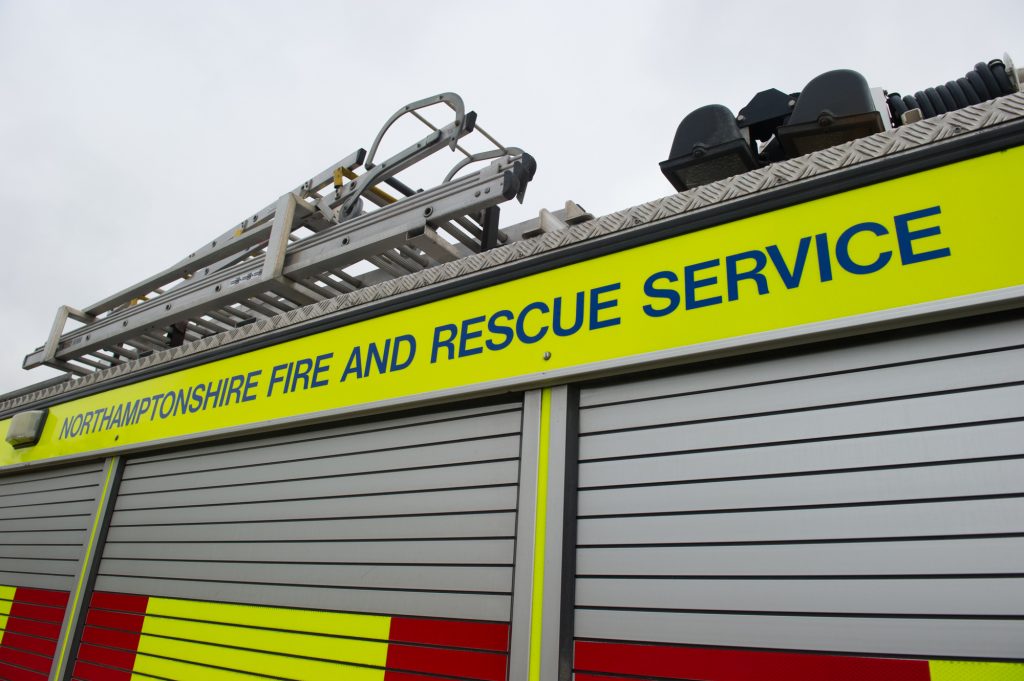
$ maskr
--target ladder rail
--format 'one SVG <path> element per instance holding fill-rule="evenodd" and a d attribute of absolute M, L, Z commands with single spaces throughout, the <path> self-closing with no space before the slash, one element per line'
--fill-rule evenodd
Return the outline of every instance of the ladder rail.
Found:
<path fill-rule="evenodd" d="M 150 343 L 170 324 L 205 317 L 209 312 L 240 305 L 269 317 L 332 296 L 332 291 L 301 285 L 308 278 L 318 279 L 356 263 L 392 252 L 400 259 L 402 248 L 410 248 L 431 266 L 460 256 L 455 247 L 436 234 L 437 226 L 482 213 L 486 209 L 519 194 L 526 177 L 522 167 L 525 156 L 498 158 L 483 169 L 336 225 L 289 244 L 284 251 L 277 277 L 264 277 L 268 263 L 262 258 L 247 259 L 167 289 L 161 295 L 110 312 L 62 335 L 49 356 L 45 347 L 26 356 L 25 368 L 47 364 L 86 374 L 99 367 L 93 353 L 124 345 L 137 349 Z M 68 362 L 80 358 L 85 367 L 70 368 Z M 392 272 L 385 279 L 405 274 Z"/>

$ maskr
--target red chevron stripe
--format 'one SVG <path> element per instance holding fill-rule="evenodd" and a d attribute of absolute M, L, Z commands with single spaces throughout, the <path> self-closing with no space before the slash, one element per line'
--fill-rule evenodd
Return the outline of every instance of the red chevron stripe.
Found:
<path fill-rule="evenodd" d="M 73 678 L 79 681 L 130 681 L 132 674 L 130 671 L 119 670 L 101 666 L 82 661 L 78 661 L 74 667 L 73 674 Z"/>
<path fill-rule="evenodd" d="M 825 678 L 831 681 L 930 681 L 928 661 L 830 655 L 718 649 L 654 645 L 576 641 L 574 666 L 578 670 L 608 675 L 655 677 L 663 679 L 685 679 L 689 681 L 818 681 Z"/>
<path fill-rule="evenodd" d="M 0 662 L 0 677 L 6 681 L 47 681 L 47 674 L 43 674 L 24 669 L 16 666 Z"/>
<path fill-rule="evenodd" d="M 502 623 L 487 623 L 393 617 L 390 629 L 390 639 L 397 642 L 416 643 L 431 645 L 467 648 L 500 652 L 507 652 L 509 644 L 509 625 Z"/>
<path fill-rule="evenodd" d="M 74 675 L 84 681 L 123 681 L 130 679 L 139 643 L 149 598 L 145 596 L 99 592 L 93 592 L 80 645 L 76 655 Z"/>
<path fill-rule="evenodd" d="M 46 677 L 50 670 L 69 594 L 65 592 L 24 587 L 16 587 L 0 648 L 0 677 L 13 681 L 32 680 Z"/>

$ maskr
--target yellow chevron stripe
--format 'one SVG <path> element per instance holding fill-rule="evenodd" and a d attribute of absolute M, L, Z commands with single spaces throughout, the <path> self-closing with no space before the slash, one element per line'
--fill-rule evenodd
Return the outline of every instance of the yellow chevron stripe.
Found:
<path fill-rule="evenodd" d="M 130 681 L 151 681 L 157 677 L 148 674 L 158 674 L 161 679 L 187 679 L 191 681 L 251 681 L 253 677 L 249 674 L 210 668 L 175 660 L 169 660 L 137 654 L 135 664 L 135 668 Z"/>
<path fill-rule="evenodd" d="M 976 662 L 970 661 L 930 661 L 929 666 L 931 681 L 1024 681 L 1024 664 Z"/>
<path fill-rule="evenodd" d="M 201 681 L 206 679 L 210 680 L 252 678 L 243 672 L 314 681 L 333 678 L 349 681 L 384 681 L 384 669 L 375 669 L 239 649 L 181 640 L 155 637 L 143 634 L 140 640 L 134 668 L 136 672 L 169 678 L 180 678 Z M 187 674 L 183 674 L 179 669 L 181 662 L 193 663 Z M 199 667 L 196 665 L 208 665 L 237 670 L 229 671 Z M 159 659 L 151 656 L 167 657 L 172 660 Z"/>
<path fill-rule="evenodd" d="M 162 617 L 271 628 L 297 632 L 364 638 L 388 641 L 392 618 L 386 616 L 364 615 L 262 606 L 215 603 L 152 597 L 148 602 L 146 614 Z"/>
<path fill-rule="evenodd" d="M 243 648 L 272 653 L 382 667 L 386 664 L 388 643 L 267 629 L 261 629 L 244 626 L 163 618 L 147 615 L 143 625 L 143 634 L 178 639 L 234 648 Z M 235 652 L 231 650 L 226 654 L 230 655 Z"/>
<path fill-rule="evenodd" d="M 153 597 L 149 598 L 134 668 L 135 674 L 159 677 L 218 681 L 251 678 L 248 674 L 261 674 L 296 679 L 342 678 L 354 681 L 383 681 L 391 621 L 391 617 L 183 600 Z"/>
<path fill-rule="evenodd" d="M 16 587 L 13 587 L 0 585 L 0 643 L 2 643 L 4 633 L 9 615 L 13 602 L 16 590 Z"/>

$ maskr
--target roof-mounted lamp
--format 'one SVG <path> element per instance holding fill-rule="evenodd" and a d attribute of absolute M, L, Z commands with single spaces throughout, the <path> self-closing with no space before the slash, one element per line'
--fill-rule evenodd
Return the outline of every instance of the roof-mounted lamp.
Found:
<path fill-rule="evenodd" d="M 759 166 L 752 150 L 746 129 L 741 131 L 733 114 L 727 107 L 720 105 L 708 105 L 695 110 L 683 119 L 676 132 L 669 159 L 660 163 L 661 171 L 678 192 L 746 172 Z"/>
<path fill-rule="evenodd" d="M 793 158 L 886 130 L 883 119 L 866 80 L 861 74 L 851 70 L 836 70 L 824 73 L 811 80 L 799 95 L 792 113 L 787 123 L 779 127 L 776 134 L 787 158 Z"/>

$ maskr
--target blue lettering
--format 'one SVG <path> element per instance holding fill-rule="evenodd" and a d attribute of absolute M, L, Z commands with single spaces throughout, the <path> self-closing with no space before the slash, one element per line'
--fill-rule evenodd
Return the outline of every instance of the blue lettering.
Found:
<path fill-rule="evenodd" d="M 810 237 L 802 237 L 799 243 L 796 258 L 791 270 L 776 245 L 767 246 L 767 252 L 780 277 L 788 290 L 799 286 L 809 250 L 810 242 Z"/>
<path fill-rule="evenodd" d="M 585 301 L 585 293 L 582 291 L 576 293 L 575 308 L 575 318 L 571 326 L 567 328 L 564 326 L 562 317 L 563 307 L 563 301 L 561 296 L 557 296 L 553 302 L 553 321 L 552 328 L 556 336 L 564 337 L 572 335 L 579 331 L 583 323 L 583 316 Z"/>
<path fill-rule="evenodd" d="M 764 253 L 760 251 L 748 251 L 726 257 L 727 288 L 728 300 L 733 301 L 738 300 L 738 282 L 745 279 L 754 281 L 760 295 L 768 294 L 768 286 L 766 278 L 761 272 L 767 264 L 767 259 Z M 742 260 L 751 260 L 755 263 L 753 269 L 745 272 L 738 271 L 737 263 Z"/>
<path fill-rule="evenodd" d="M 941 214 L 940 206 L 934 206 L 929 208 L 895 216 L 894 219 L 901 261 L 905 265 L 951 256 L 951 250 L 947 247 L 916 253 L 914 251 L 913 241 L 942 234 L 939 225 L 911 231 L 909 225 L 910 221 Z"/>
<path fill-rule="evenodd" d="M 431 364 L 436 363 L 439 351 L 443 347 L 448 350 L 447 360 L 452 360 L 456 352 L 454 341 L 458 333 L 458 327 L 453 324 L 445 324 L 435 328 L 434 333 L 431 354 Z M 442 338 L 443 331 L 447 334 L 447 338 Z"/>
<path fill-rule="evenodd" d="M 819 269 L 820 281 L 824 283 L 832 280 L 833 276 L 832 273 L 830 253 L 827 234 L 822 233 L 815 235 L 815 240 Z"/>
<path fill-rule="evenodd" d="M 355 374 L 356 378 L 361 379 L 363 375 L 361 350 L 361 346 L 354 346 L 340 380 L 344 382 L 350 374 Z"/>
<path fill-rule="evenodd" d="M 536 301 L 526 305 L 520 313 L 516 321 L 516 334 L 520 341 L 527 344 L 535 343 L 541 340 L 547 333 L 548 327 L 542 324 L 536 334 L 528 334 L 525 329 L 525 322 L 527 315 L 531 312 L 536 311 L 542 313 L 547 313 L 550 311 L 547 304 L 540 301 Z"/>
<path fill-rule="evenodd" d="M 298 382 L 302 380 L 302 389 L 305 390 L 309 388 L 309 374 L 313 367 L 313 361 L 308 358 L 303 358 L 294 363 L 292 375 L 287 392 L 294 392 L 297 388 Z"/>
<path fill-rule="evenodd" d="M 461 357 L 483 353 L 483 348 L 479 346 L 475 347 L 467 347 L 468 341 L 482 337 L 483 333 L 483 329 L 475 329 L 471 330 L 470 327 L 482 324 L 486 318 L 485 316 L 477 316 L 462 321 L 458 356 Z"/>
<path fill-rule="evenodd" d="M 252 392 L 258 388 L 258 384 L 257 380 L 263 370 L 255 370 L 248 373 L 246 376 L 244 389 L 241 401 L 246 402 L 256 400 L 256 395 Z M 197 391 L 204 386 L 201 384 L 196 387 Z M 327 356 L 328 357 L 332 356 L 331 352 Z M 326 385 L 326 380 L 322 383 Z"/>
<path fill-rule="evenodd" d="M 677 282 L 678 278 L 676 274 L 670 271 L 660 271 L 649 276 L 644 284 L 644 292 L 649 298 L 656 299 L 661 298 L 667 301 L 665 307 L 657 308 L 649 304 L 643 306 L 643 310 L 649 317 L 661 317 L 672 313 L 677 309 L 681 301 L 680 295 L 676 290 L 668 288 L 662 289 L 655 287 L 657 280 L 664 280 L 668 282 Z"/>
<path fill-rule="evenodd" d="M 485 344 L 488 349 L 492 351 L 502 350 L 510 345 L 515 336 L 514 332 L 512 327 L 500 324 L 498 320 L 513 321 L 515 317 L 513 313 L 507 309 L 503 309 L 492 314 L 488 321 L 488 331 L 492 334 L 502 337 L 503 340 L 496 342 L 492 340 L 488 339 Z"/>
<path fill-rule="evenodd" d="M 126 403 L 124 422 L 125 425 L 134 425 L 139 420 L 139 410 L 140 400 L 136 399 L 133 403 Z"/>
<path fill-rule="evenodd" d="M 416 350 L 416 343 L 415 338 L 411 335 L 405 334 L 395 338 L 391 360 L 390 371 L 398 371 L 406 368 L 410 365 L 414 358 Z M 403 347 L 408 348 L 408 353 L 404 360 L 399 360 Z"/>
<path fill-rule="evenodd" d="M 159 415 L 161 419 L 165 419 L 172 415 L 175 407 L 175 393 L 172 391 L 168 391 L 163 397 L 159 406 Z"/>
<path fill-rule="evenodd" d="M 289 366 L 288 364 L 280 364 L 273 367 L 270 380 L 268 384 L 267 397 L 271 396 L 273 392 L 275 384 L 285 382 L 285 377 L 280 375 L 281 372 L 287 370 Z M 285 383 L 285 389 L 287 384 Z"/>
<path fill-rule="evenodd" d="M 696 299 L 696 289 L 703 287 L 714 285 L 718 280 L 716 276 L 712 276 L 701 279 L 696 279 L 696 273 L 706 269 L 719 266 L 719 258 L 685 266 L 684 271 L 685 293 L 685 309 L 689 310 L 722 303 L 722 296 L 714 296 L 700 300 Z"/>
<path fill-rule="evenodd" d="M 223 379 L 219 379 L 215 385 L 212 381 L 207 383 L 202 409 L 205 411 L 210 406 L 216 408 L 221 397 L 221 390 L 223 382 Z"/>
<path fill-rule="evenodd" d="M 195 413 L 199 411 L 203 408 L 203 399 L 206 388 L 205 384 L 199 383 L 201 384 L 196 385 L 191 392 L 187 409 L 189 413 Z"/>
<path fill-rule="evenodd" d="M 315 388 L 322 387 L 328 385 L 328 379 L 321 376 L 331 368 L 325 363 L 333 357 L 333 352 L 319 355 L 316 357 L 310 385 Z M 248 391 L 248 377 L 247 383 L 246 391 Z M 249 378 L 254 374 L 250 373 Z M 244 396 L 242 400 L 247 400 Z M 253 372 L 258 374 L 260 372 Z"/>
<path fill-rule="evenodd" d="M 612 317 L 604 319 L 599 319 L 600 311 L 617 307 L 618 303 L 618 299 L 602 300 L 600 298 L 602 294 L 609 293 L 620 289 L 620 283 L 615 283 L 591 289 L 590 294 L 590 317 L 589 329 L 595 329 L 609 327 L 620 324 L 621 321 L 619 317 Z"/>
<path fill-rule="evenodd" d="M 365 368 L 365 376 L 370 375 L 372 368 L 371 363 L 376 366 L 379 374 L 386 373 L 391 346 L 391 338 L 384 341 L 383 349 L 380 349 L 375 342 L 371 342 L 367 349 Z"/>
<path fill-rule="evenodd" d="M 880 224 L 871 222 L 863 222 L 848 228 L 839 237 L 836 244 L 836 257 L 837 261 L 843 269 L 853 274 L 861 275 L 874 273 L 884 267 L 892 258 L 892 251 L 882 251 L 873 262 L 865 264 L 856 263 L 852 259 L 849 252 L 849 244 L 853 237 L 862 232 L 869 232 L 878 236 L 888 235 L 888 230 Z"/>

